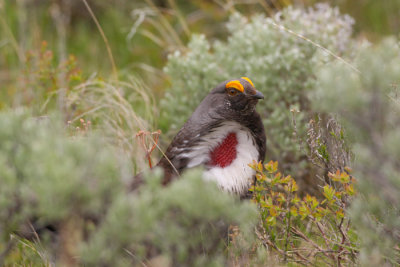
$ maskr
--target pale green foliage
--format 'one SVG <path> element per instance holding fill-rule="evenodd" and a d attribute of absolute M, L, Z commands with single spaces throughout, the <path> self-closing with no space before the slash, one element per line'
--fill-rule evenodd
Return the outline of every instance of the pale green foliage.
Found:
<path fill-rule="evenodd" d="M 352 52 L 352 43 L 350 39 L 353 20 L 347 16 L 340 15 L 337 9 L 324 5 L 317 5 L 314 9 L 304 10 L 290 7 L 277 14 L 274 19 L 259 15 L 255 15 L 250 20 L 239 14 L 233 14 L 227 26 L 230 35 L 226 41 L 219 40 L 212 45 L 202 36 L 194 35 L 189 45 L 189 51 L 185 53 L 177 52 L 171 55 L 165 70 L 171 78 L 171 88 L 167 91 L 164 99 L 161 103 L 161 125 L 163 129 L 175 133 L 187 119 L 206 94 L 218 84 L 227 79 L 238 78 L 242 76 L 248 76 L 254 83 L 257 89 L 265 94 L 265 99 L 259 102 L 258 110 L 262 115 L 263 121 L 266 128 L 268 141 L 268 153 L 271 158 L 279 159 L 283 164 L 289 156 L 293 162 L 298 156 L 297 141 L 292 139 L 293 131 L 290 109 L 294 107 L 300 110 L 296 120 L 304 122 L 310 108 L 306 93 L 315 87 L 315 69 L 331 59 L 321 52 L 316 53 L 317 47 L 299 37 L 277 28 L 274 23 L 282 25 L 299 33 L 340 55 Z M 303 137 L 305 133 L 305 123 L 300 123 L 298 133 Z"/>
<path fill-rule="evenodd" d="M 387 39 L 377 46 L 366 46 L 361 49 L 355 61 L 355 65 L 362 73 L 358 73 L 350 70 L 341 64 L 332 64 L 321 70 L 318 75 L 320 82 L 319 90 L 314 94 L 315 106 L 320 110 L 334 112 L 340 115 L 351 140 L 355 157 L 355 174 L 359 179 L 359 186 L 360 196 L 353 204 L 350 213 L 353 218 L 353 222 L 362 242 L 362 247 L 360 259 L 363 264 L 377 266 L 385 262 L 400 262 L 399 252 L 395 250 L 395 245 L 400 243 L 400 221 L 399 217 L 400 195 L 400 170 L 398 165 L 400 152 L 400 122 L 398 97 L 400 77 L 400 49 L 398 41 L 393 39 Z"/>
<path fill-rule="evenodd" d="M 52 255 L 46 261 L 55 257 L 56 264 L 62 265 L 60 253 L 79 258 L 78 262 L 90 266 L 125 266 L 140 265 L 158 256 L 176 266 L 225 266 L 229 258 L 225 252 L 229 243 L 228 230 L 231 225 L 240 227 L 242 238 L 234 246 L 242 253 L 249 251 L 254 237 L 253 229 L 257 220 L 256 206 L 231 195 L 220 191 L 214 183 L 203 181 L 199 171 L 183 175 L 181 179 L 167 187 L 162 186 L 160 182 L 160 173 L 153 173 L 147 176 L 145 185 L 141 187 L 139 192 L 128 193 L 124 185 L 132 180 L 132 167 L 124 153 L 117 154 L 103 139 L 90 132 L 76 132 L 71 136 L 66 135 L 69 131 L 62 126 L 60 118 L 56 116 L 39 118 L 31 117 L 28 111 L 0 112 L 0 174 L 0 252 L 7 244 L 14 244 L 10 241 L 10 234 L 17 233 L 25 235 L 24 229 L 31 233 L 30 223 L 38 230 L 50 225 L 57 229 L 57 245 L 39 233 L 40 253 Z M 31 257 L 28 253 L 23 258 L 27 260 Z M 31 262 L 38 257 L 34 254 Z M 26 241 L 29 246 L 36 246 Z"/>
<path fill-rule="evenodd" d="M 160 123 L 163 130 L 170 130 L 175 131 L 180 128 L 204 97 L 215 85 L 226 78 L 226 74 L 220 69 L 220 65 L 216 60 L 214 55 L 210 53 L 210 45 L 203 35 L 194 35 L 191 41 L 188 45 L 188 51 L 184 56 L 181 52 L 177 51 L 169 56 L 168 64 L 164 69 L 171 78 L 171 88 L 166 90 L 165 97 L 161 102 L 161 119 Z"/>
<path fill-rule="evenodd" d="M 248 202 L 241 202 L 228 194 L 220 191 L 215 184 L 205 183 L 201 178 L 200 172 L 190 172 L 167 188 L 161 188 L 158 177 L 147 177 L 148 184 L 143 187 L 137 195 L 121 195 L 111 208 L 103 224 L 84 249 L 82 255 L 84 263 L 88 266 L 97 266 L 103 264 L 111 266 L 135 266 L 161 257 L 172 266 L 225 266 L 228 258 L 224 254 L 228 241 L 228 226 L 237 224 L 247 241 L 252 241 L 253 233 L 252 231 L 257 217 L 256 207 Z M 242 253 L 249 249 L 250 243 L 242 242 Z"/>
<path fill-rule="evenodd" d="M 111 197 L 121 189 L 120 179 L 128 174 L 127 168 L 120 165 L 112 150 L 106 147 L 101 139 L 92 137 L 88 138 L 79 137 L 73 138 L 68 138 L 64 135 L 62 125 L 52 118 L 32 118 L 27 111 L 19 110 L 15 112 L 0 113 L 0 139 L 0 174 L 0 231 L 3 238 L 8 238 L 9 233 L 16 230 L 30 218 L 39 218 L 37 227 L 44 226 L 51 222 L 63 220 L 74 214 L 85 217 L 94 217 L 101 216 L 104 212 Z"/>

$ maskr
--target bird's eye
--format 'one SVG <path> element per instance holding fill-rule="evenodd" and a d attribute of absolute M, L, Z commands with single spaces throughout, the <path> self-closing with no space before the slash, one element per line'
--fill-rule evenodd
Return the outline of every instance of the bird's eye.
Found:
<path fill-rule="evenodd" d="M 235 96 L 239 93 L 238 92 L 236 89 L 230 88 L 229 87 L 228 91 L 227 91 L 230 96 Z"/>

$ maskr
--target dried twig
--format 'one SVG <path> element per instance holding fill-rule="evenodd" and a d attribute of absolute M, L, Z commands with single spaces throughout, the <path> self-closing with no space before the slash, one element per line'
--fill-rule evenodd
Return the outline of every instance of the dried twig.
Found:
<path fill-rule="evenodd" d="M 152 168 L 151 154 L 157 146 L 160 134 L 161 134 L 161 131 L 159 130 L 150 133 L 150 132 L 140 130 L 136 135 L 136 137 L 138 137 L 142 146 L 146 153 L 146 157 L 148 161 L 150 169 L 151 168 Z M 146 137 L 149 136 L 150 136 L 153 142 L 153 144 L 146 144 Z"/>
<path fill-rule="evenodd" d="M 299 230 L 293 227 L 291 227 L 291 231 L 295 234 L 297 235 L 304 240 L 309 243 L 314 247 L 320 252 L 324 254 L 325 256 L 330 257 L 332 256 L 328 254 L 326 250 L 321 247 L 313 241 L 310 239 L 303 233 Z"/>

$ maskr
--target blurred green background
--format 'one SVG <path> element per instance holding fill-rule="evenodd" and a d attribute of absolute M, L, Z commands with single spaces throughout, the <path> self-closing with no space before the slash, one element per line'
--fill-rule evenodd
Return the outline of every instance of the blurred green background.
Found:
<path fill-rule="evenodd" d="M 204 1 L 184 0 L 119 0 L 101 1 L 87 0 L 108 41 L 119 75 L 130 74 L 138 75 L 157 94 L 162 93 L 167 79 L 161 71 L 170 52 L 179 49 L 183 49 L 191 33 L 203 32 L 209 39 L 226 37 L 226 31 L 223 23 L 233 11 L 237 10 L 248 16 L 257 13 L 265 13 L 271 16 L 288 5 L 309 6 L 322 1 L 304 0 L 208 0 Z M 0 5 L 0 77 L 1 95 L 0 102 L 2 107 L 16 104 L 13 98 L 18 91 L 17 86 L 23 67 L 27 51 L 40 49 L 43 41 L 47 41 L 47 48 L 54 52 L 54 61 L 58 61 L 70 54 L 75 55 L 80 68 L 85 76 L 97 73 L 104 78 L 112 74 L 112 65 L 106 51 L 106 45 L 83 0 L 1 0 Z M 348 14 L 355 19 L 355 35 L 367 37 L 371 41 L 379 40 L 384 35 L 400 33 L 400 1 L 352 0 L 328 1 L 333 6 L 338 6 L 342 14 Z"/>

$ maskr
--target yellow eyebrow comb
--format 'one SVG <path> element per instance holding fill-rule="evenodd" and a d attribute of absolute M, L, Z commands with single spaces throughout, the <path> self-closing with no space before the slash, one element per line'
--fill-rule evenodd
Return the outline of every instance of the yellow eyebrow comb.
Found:
<path fill-rule="evenodd" d="M 247 77 L 241 77 L 241 79 L 243 79 L 247 81 L 254 87 L 254 85 L 252 81 Z"/>
<path fill-rule="evenodd" d="M 225 87 L 228 88 L 234 88 L 243 93 L 244 92 L 244 88 L 242 84 L 241 84 L 239 80 L 234 80 L 229 82 L 228 82 Z"/>

